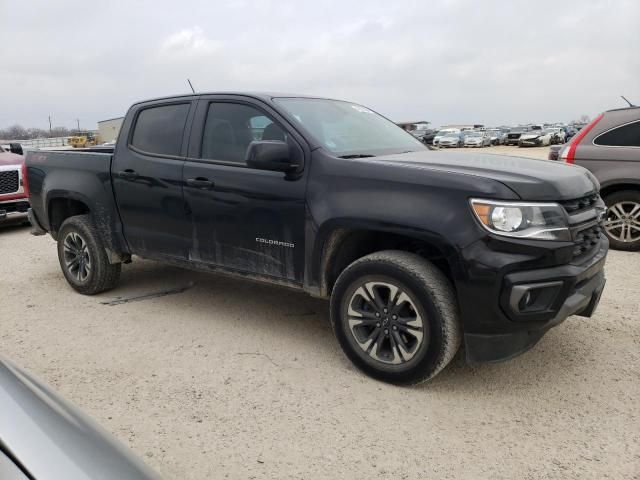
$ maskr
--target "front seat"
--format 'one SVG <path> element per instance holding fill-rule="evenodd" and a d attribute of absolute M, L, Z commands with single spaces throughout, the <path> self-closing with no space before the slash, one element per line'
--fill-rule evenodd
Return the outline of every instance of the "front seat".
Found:
<path fill-rule="evenodd" d="M 262 140 L 269 140 L 286 141 L 285 133 L 283 131 L 279 126 L 274 123 L 270 123 L 263 131 Z"/>

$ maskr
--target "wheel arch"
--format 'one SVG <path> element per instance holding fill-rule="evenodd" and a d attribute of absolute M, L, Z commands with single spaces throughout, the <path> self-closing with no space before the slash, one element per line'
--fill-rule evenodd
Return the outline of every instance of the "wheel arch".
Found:
<path fill-rule="evenodd" d="M 338 277 L 345 268 L 356 260 L 372 253 L 384 250 L 398 250 L 416 253 L 432 262 L 455 284 L 453 280 L 455 268 L 451 261 L 451 255 L 455 251 L 453 246 L 442 237 L 432 232 L 411 230 L 397 225 L 386 225 L 352 222 L 338 222 L 327 226 L 319 233 L 313 255 L 312 282 L 318 286 L 320 297 L 329 297 Z"/>
<path fill-rule="evenodd" d="M 607 196 L 617 192 L 629 190 L 636 191 L 640 191 L 640 182 L 632 180 L 625 180 L 627 181 L 615 182 L 610 182 L 602 186 L 601 185 L 600 194 L 603 198 Z"/>
<path fill-rule="evenodd" d="M 68 218 L 76 215 L 91 214 L 91 210 L 88 201 L 83 198 L 78 198 L 67 194 L 63 195 L 54 195 L 50 196 L 47 202 L 47 217 L 49 224 L 51 236 L 57 240 L 57 234 L 64 221 Z"/>

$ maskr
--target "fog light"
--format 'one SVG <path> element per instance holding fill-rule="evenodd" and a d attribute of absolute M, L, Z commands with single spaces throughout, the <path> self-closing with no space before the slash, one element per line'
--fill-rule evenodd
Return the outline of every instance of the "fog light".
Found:
<path fill-rule="evenodd" d="M 563 282 L 559 281 L 516 285 L 512 287 L 509 302 L 512 311 L 517 314 L 522 314 L 537 313 L 550 310 L 552 307 L 562 287 Z"/>

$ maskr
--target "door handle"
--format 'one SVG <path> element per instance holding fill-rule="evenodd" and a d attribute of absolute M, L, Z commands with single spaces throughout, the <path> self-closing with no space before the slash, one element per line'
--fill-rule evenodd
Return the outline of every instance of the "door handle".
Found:
<path fill-rule="evenodd" d="M 202 177 L 198 177 L 196 178 L 188 179 L 187 178 L 186 183 L 188 186 L 200 189 L 211 189 L 214 185 L 214 183 L 206 178 Z"/>
<path fill-rule="evenodd" d="M 136 178 L 139 176 L 137 172 L 131 169 L 127 169 L 122 171 L 118 172 L 118 176 L 122 178 L 131 180 Z"/>

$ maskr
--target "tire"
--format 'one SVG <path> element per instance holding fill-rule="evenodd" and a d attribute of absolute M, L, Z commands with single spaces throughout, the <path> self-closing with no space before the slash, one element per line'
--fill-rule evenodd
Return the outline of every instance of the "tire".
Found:
<path fill-rule="evenodd" d="M 93 224 L 89 215 L 80 215 L 68 218 L 63 223 L 58 233 L 58 243 L 57 247 L 59 260 L 62 271 L 68 283 L 81 294 L 92 295 L 114 288 L 117 284 L 120 276 L 121 264 L 110 264 L 107 257 L 103 243 Z"/>
<path fill-rule="evenodd" d="M 393 384 L 415 384 L 431 379 L 447 366 L 459 349 L 462 335 L 455 292 L 445 275 L 431 263 L 416 254 L 400 251 L 388 250 L 367 255 L 348 266 L 337 279 L 331 297 L 331 319 L 334 332 L 345 354 L 358 368 L 371 377 Z M 374 306 L 374 298 L 378 299 L 378 305 Z M 380 305 L 386 305 L 386 310 Z"/>
<path fill-rule="evenodd" d="M 636 251 L 640 250 L 640 191 L 629 190 L 616 192 L 606 196 L 604 200 L 607 207 L 607 211 L 605 221 L 605 233 L 609 239 L 611 248 L 616 250 L 631 251 Z"/>

